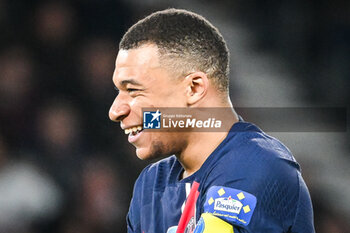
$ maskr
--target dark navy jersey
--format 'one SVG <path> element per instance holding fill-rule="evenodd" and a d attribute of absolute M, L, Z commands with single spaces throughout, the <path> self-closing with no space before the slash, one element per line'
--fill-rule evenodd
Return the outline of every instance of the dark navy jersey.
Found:
<path fill-rule="evenodd" d="M 195 203 L 195 213 L 192 225 L 197 223 L 202 213 L 209 212 L 234 226 L 234 232 L 268 233 L 296 232 L 314 233 L 312 206 L 308 190 L 301 175 L 299 165 L 286 147 L 276 139 L 264 133 L 257 127 L 250 123 L 241 121 L 234 124 L 227 136 L 217 148 L 212 153 L 197 172 L 185 179 L 181 179 L 184 170 L 175 155 L 150 165 L 144 169 L 135 183 L 133 195 L 127 219 L 128 233 L 175 233 L 186 202 L 187 197 L 193 183 L 199 184 L 198 191 L 199 195 Z"/>

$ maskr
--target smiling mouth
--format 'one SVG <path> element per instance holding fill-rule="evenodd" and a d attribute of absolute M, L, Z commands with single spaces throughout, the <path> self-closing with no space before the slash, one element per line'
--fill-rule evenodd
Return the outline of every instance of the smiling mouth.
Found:
<path fill-rule="evenodd" d="M 141 132 L 142 130 L 143 132 L 143 128 L 140 124 L 139 126 L 131 127 L 124 130 L 125 134 L 129 134 L 134 136 Z"/>

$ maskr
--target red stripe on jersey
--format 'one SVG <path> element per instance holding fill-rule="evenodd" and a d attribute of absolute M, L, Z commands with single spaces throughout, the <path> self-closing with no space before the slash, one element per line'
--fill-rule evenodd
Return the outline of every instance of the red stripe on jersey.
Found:
<path fill-rule="evenodd" d="M 195 181 L 194 181 L 192 185 L 192 187 L 186 202 L 185 207 L 180 219 L 176 233 L 184 233 L 187 226 L 190 220 L 193 218 L 195 219 L 196 216 L 194 216 L 195 214 L 196 203 L 199 195 L 198 186 L 199 188 L 199 183 Z"/>

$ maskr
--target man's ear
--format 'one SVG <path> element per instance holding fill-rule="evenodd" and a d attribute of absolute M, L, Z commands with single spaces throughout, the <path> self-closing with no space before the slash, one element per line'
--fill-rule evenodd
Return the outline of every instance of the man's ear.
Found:
<path fill-rule="evenodd" d="M 209 82 L 208 77 L 205 73 L 201 72 L 195 72 L 185 77 L 186 92 L 187 102 L 188 105 L 192 105 L 196 103 L 203 98 L 206 94 L 209 87 Z"/>

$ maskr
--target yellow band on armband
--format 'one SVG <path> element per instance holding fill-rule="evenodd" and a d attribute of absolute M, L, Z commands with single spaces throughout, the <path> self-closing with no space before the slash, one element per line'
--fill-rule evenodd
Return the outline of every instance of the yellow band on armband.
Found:
<path fill-rule="evenodd" d="M 209 213 L 203 213 L 194 231 L 194 233 L 219 233 L 217 232 L 224 233 L 234 233 L 234 230 L 232 225 L 213 215 Z"/>

